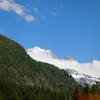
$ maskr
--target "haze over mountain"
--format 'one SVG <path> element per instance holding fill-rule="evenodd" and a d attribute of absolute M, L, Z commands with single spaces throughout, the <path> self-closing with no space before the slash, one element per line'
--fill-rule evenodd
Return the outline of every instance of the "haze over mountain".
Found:
<path fill-rule="evenodd" d="M 61 59 L 56 56 L 51 50 L 48 50 L 42 49 L 38 47 L 33 47 L 35 48 L 28 49 L 27 53 L 34 59 L 38 61 L 46 62 L 47 63 L 52 64 L 58 67 L 58 68 L 66 70 L 67 69 L 71 69 L 76 71 L 82 74 L 91 75 L 89 76 L 100 78 L 100 61 L 96 60 L 92 61 L 94 62 L 88 63 L 80 63 L 72 58 L 73 57 L 65 57 L 65 59 Z"/>

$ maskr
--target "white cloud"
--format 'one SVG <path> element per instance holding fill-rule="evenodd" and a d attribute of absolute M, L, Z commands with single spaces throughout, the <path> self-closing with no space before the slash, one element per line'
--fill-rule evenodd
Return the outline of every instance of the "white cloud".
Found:
<path fill-rule="evenodd" d="M 25 18 L 27 20 L 25 21 L 31 22 L 29 21 L 34 21 L 35 18 L 33 17 L 35 16 L 29 15 L 25 12 L 25 7 L 22 5 L 16 3 L 12 0 L 0 0 L 0 9 L 8 12 L 10 11 L 14 12 L 19 15 Z"/>
<path fill-rule="evenodd" d="M 87 75 L 89 75 L 95 77 L 99 77 L 100 79 L 100 61 L 94 60 L 93 62 L 89 63 L 79 63 L 79 62 L 75 60 L 71 61 L 68 61 L 60 59 L 54 59 L 49 62 L 49 59 L 47 62 L 56 66 L 60 68 L 61 69 L 68 69 L 66 68 L 71 69 L 78 71 L 79 73 L 83 73 Z"/>
<path fill-rule="evenodd" d="M 57 16 L 57 12 L 52 12 L 53 17 L 54 16 Z"/>
<path fill-rule="evenodd" d="M 28 16 L 25 16 L 25 19 L 29 22 L 36 20 L 35 19 L 35 17 L 30 15 L 26 15 Z"/>
<path fill-rule="evenodd" d="M 39 11 L 38 12 L 38 8 L 34 8 L 34 11 L 37 15 Z"/>
<path fill-rule="evenodd" d="M 46 62 L 47 63 L 52 64 L 60 68 L 61 69 L 72 69 L 78 71 L 79 73 L 83 73 L 87 75 L 89 75 L 95 77 L 99 77 L 100 79 L 100 61 L 96 60 L 92 61 L 94 62 L 88 63 L 79 63 L 79 62 L 75 60 L 71 60 L 70 62 L 70 60 L 66 60 L 57 58 L 53 58 L 54 56 L 54 55 L 50 50 L 46 50 L 39 48 L 31 48 L 33 49 L 29 49 L 27 53 L 34 59 L 38 61 Z"/>

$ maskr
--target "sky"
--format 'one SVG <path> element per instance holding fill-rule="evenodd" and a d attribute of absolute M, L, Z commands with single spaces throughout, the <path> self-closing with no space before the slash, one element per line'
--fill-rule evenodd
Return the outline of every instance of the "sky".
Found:
<path fill-rule="evenodd" d="M 38 46 L 45 49 L 49 49 L 59 56 L 59 58 L 63 58 L 67 56 L 72 56 L 72 57 L 80 62 L 91 62 L 95 59 L 96 60 L 100 60 L 100 32 L 100 0 L 41 0 L 0 0 L 0 33 L 16 41 L 22 45 L 26 50 L 33 47 Z"/>

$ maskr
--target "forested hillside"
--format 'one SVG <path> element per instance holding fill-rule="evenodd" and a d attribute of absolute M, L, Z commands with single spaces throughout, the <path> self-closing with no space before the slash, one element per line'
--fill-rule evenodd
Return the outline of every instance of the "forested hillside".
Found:
<path fill-rule="evenodd" d="M 68 75 L 65 71 L 61 70 L 54 66 L 46 63 L 38 62 L 34 60 L 29 57 L 24 49 L 24 48 L 14 41 L 5 37 L 5 36 L 0 35 L 0 100 L 100 100 L 100 83 L 97 83 L 97 84 L 90 87 L 88 86 L 84 87 L 84 88 L 77 83 L 72 77 Z"/>
<path fill-rule="evenodd" d="M 23 91 L 25 95 L 26 96 L 31 95 L 30 93 L 33 91 L 33 92 L 32 96 L 35 97 L 34 92 L 38 91 L 40 95 L 44 97 L 46 97 L 45 96 L 49 98 L 50 95 L 54 93 L 56 97 L 59 97 L 61 95 L 68 95 L 66 96 L 70 99 L 74 98 L 75 92 L 77 88 L 81 88 L 77 82 L 70 76 L 65 72 L 52 65 L 47 64 L 45 63 L 37 62 L 29 57 L 23 47 L 22 47 L 17 43 L 1 35 L 0 36 L 0 81 L 1 87 L 0 94 L 1 98 L 8 97 L 12 95 L 14 92 L 14 97 L 16 93 L 20 99 L 19 91 L 20 92 L 21 92 L 23 98 L 24 96 L 22 93 Z M 27 99 L 23 99 L 21 100 L 25 100 Z M 9 91 L 11 92 L 6 92 Z M 57 100 L 59 99 L 54 99 Z M 39 100 L 41 100 L 40 98 Z M 5 88 L 2 88 L 3 87 Z M 39 89 L 36 89 L 37 88 Z M 59 94 L 60 93 L 62 94 Z"/>

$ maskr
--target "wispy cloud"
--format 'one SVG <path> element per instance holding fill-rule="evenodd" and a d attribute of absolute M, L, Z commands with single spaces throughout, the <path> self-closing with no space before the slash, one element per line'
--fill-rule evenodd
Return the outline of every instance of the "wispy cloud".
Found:
<path fill-rule="evenodd" d="M 59 6 L 54 8 L 51 14 L 54 16 L 57 16 L 60 12 L 63 7 L 63 5 L 59 5 Z"/>
<path fill-rule="evenodd" d="M 34 10 L 34 11 L 37 15 L 39 11 L 38 8 L 35 7 Z"/>
<path fill-rule="evenodd" d="M 4 33 L 5 31 L 5 29 L 4 28 L 0 28 L 0 33 Z"/>
<path fill-rule="evenodd" d="M 42 22 L 46 22 L 46 17 L 45 16 L 41 16 L 41 20 Z"/>
<path fill-rule="evenodd" d="M 52 12 L 53 17 L 54 16 L 57 16 L 57 12 Z"/>
<path fill-rule="evenodd" d="M 24 16 L 27 21 L 30 22 L 35 20 L 35 17 L 31 15 L 26 15 L 28 16 Z"/>
<path fill-rule="evenodd" d="M 0 9 L 8 12 L 12 11 L 13 12 L 23 17 L 26 21 L 30 22 L 35 20 L 35 17 L 26 13 L 25 11 L 25 7 L 23 5 L 15 3 L 14 0 L 0 0 Z"/>

